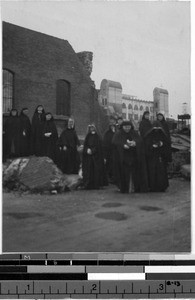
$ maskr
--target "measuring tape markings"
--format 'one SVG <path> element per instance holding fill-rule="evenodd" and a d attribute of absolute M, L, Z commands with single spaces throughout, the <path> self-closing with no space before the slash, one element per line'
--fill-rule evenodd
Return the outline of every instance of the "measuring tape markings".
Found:
<path fill-rule="evenodd" d="M 24 295 L 29 294 L 33 295 L 40 294 L 50 294 L 48 295 L 57 294 L 86 294 L 84 295 L 93 294 L 138 294 L 181 294 L 195 294 L 195 281 L 139 281 L 83 281 L 85 282 L 77 281 L 58 281 L 60 280 L 53 281 L 45 280 L 43 281 L 1 281 L 0 283 L 1 295 L 15 295 L 22 294 Z"/>

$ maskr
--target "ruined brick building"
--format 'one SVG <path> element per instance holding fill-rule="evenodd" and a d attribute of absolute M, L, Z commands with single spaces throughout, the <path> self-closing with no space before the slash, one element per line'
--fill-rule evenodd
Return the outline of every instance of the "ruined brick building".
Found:
<path fill-rule="evenodd" d="M 28 107 L 31 118 L 37 105 L 42 104 L 46 112 L 51 112 L 54 116 L 59 132 L 64 128 L 65 121 L 70 115 L 75 118 L 77 132 L 81 139 L 85 136 L 88 124 L 92 121 L 96 123 L 101 133 L 104 131 L 107 123 L 107 117 L 103 109 L 98 102 L 98 97 L 94 82 L 90 78 L 92 70 L 92 52 L 87 52 L 75 53 L 68 41 L 51 36 L 8 23 L 3 22 L 3 111 L 4 115 L 8 114 L 11 108 L 15 108 L 19 111 L 24 107 Z"/>

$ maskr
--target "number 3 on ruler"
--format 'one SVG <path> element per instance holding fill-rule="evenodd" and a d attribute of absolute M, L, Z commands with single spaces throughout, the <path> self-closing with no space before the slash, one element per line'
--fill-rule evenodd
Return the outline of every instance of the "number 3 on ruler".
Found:
<path fill-rule="evenodd" d="M 164 289 L 164 285 L 163 284 L 159 284 L 159 290 L 163 291 L 162 290 Z"/>

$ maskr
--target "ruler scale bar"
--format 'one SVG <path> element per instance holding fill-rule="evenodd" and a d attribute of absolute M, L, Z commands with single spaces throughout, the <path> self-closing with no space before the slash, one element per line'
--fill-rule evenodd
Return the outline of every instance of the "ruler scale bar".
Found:
<path fill-rule="evenodd" d="M 145 268 L 145 272 L 148 273 L 195 273 L 195 266 L 169 266 L 163 265 L 165 266 L 146 266 Z"/>
<path fill-rule="evenodd" d="M 98 261 L 96 260 L 87 260 L 89 261 L 85 260 L 73 260 L 72 263 L 72 265 L 82 265 L 89 266 L 87 265 L 91 266 L 89 265 L 93 266 L 97 266 L 98 265 Z"/>
<path fill-rule="evenodd" d="M 189 261 L 191 260 L 169 261 L 162 261 L 158 260 L 150 261 L 135 260 L 127 261 L 115 261 L 117 260 L 108 261 L 88 260 L 89 261 L 83 260 L 72 260 L 72 265 L 85 266 L 95 265 L 98 266 L 150 266 L 148 267 L 155 266 L 195 266 L 195 260 Z M 58 259 L 51 260 L 31 259 L 23 259 L 19 260 L 13 259 L 10 260 L 6 259 L 2 259 L 0 255 L 0 266 L 3 265 L 51 265 L 58 265 L 56 264 L 65 265 L 70 265 L 70 260 Z"/>
<path fill-rule="evenodd" d="M 88 280 L 145 280 L 145 273 L 89 273 L 88 276 Z"/>
<path fill-rule="evenodd" d="M 56 267 L 48 266 L 41 267 L 39 266 L 29 266 L 27 267 L 28 273 L 85 273 L 85 267 L 83 266 L 54 266 Z"/>
<path fill-rule="evenodd" d="M 0 274 L 5 273 L 26 273 L 27 271 L 27 267 L 23 266 L 0 266 Z"/>
<path fill-rule="evenodd" d="M 109 294 L 116 294 L 116 289 L 118 294 L 138 294 L 142 293 L 159 294 L 173 293 L 182 294 L 195 293 L 195 281 L 189 281 L 171 282 L 160 280 L 152 281 L 141 281 L 137 280 L 131 281 L 91 281 L 93 282 L 85 281 L 82 282 L 78 281 L 71 281 L 73 282 L 56 280 L 56 282 L 51 281 L 47 280 L 43 281 L 22 281 L 1 281 L 1 295 L 16 294 L 16 290 L 18 289 L 18 293 L 23 294 L 40 294 L 38 293 L 51 294 L 59 292 L 65 294 L 74 294 L 72 293 L 82 294 L 84 290 L 84 294 L 107 294 L 109 290 Z"/>
<path fill-rule="evenodd" d="M 142 266 L 128 266 L 124 267 L 118 266 L 87 266 L 86 268 L 86 272 L 89 273 L 144 273 L 144 267 Z"/>
<path fill-rule="evenodd" d="M 86 273 L 81 274 L 77 273 L 63 273 L 65 274 L 59 273 L 20 273 L 16 274 L 12 273 L 13 274 L 7 273 L 2 273 L 4 274 L 0 274 L 0 280 L 45 280 L 49 279 L 54 280 L 86 280 L 88 279 Z"/>
<path fill-rule="evenodd" d="M 189 280 L 195 280 L 195 273 L 146 273 L 146 280 Z"/>
<path fill-rule="evenodd" d="M 66 260 L 68 261 L 62 260 L 46 260 L 45 263 L 45 265 L 53 265 L 51 266 L 56 265 L 63 265 L 70 266 L 70 261 Z"/>
<path fill-rule="evenodd" d="M 82 259 L 89 260 L 107 260 L 105 261 L 114 260 L 131 261 L 135 260 L 150 261 L 184 261 L 188 260 L 192 261 L 195 260 L 195 254 L 190 254 L 189 256 L 189 253 L 183 254 L 169 255 L 171 254 L 141 254 L 143 253 L 136 254 L 132 253 L 128 254 L 114 253 L 58 253 L 60 252 L 54 253 L 45 253 L 27 252 L 29 253 L 24 253 L 20 254 L 16 253 L 5 253 L 0 255 L 0 259 L 3 260 L 3 259 L 7 260 L 20 259 L 41 259 L 45 260 L 46 259 L 51 260 L 55 259 L 72 260 L 78 260 Z"/>
<path fill-rule="evenodd" d="M 88 298 L 91 299 L 109 299 L 113 298 L 124 299 L 141 299 L 145 298 L 150 299 L 160 298 L 165 299 L 172 298 L 193 298 L 195 295 L 195 256 L 190 260 L 185 260 L 185 257 L 181 255 L 179 260 L 175 260 L 175 255 L 165 255 L 161 257 L 154 255 L 142 255 L 139 257 L 135 255 L 117 254 L 93 254 L 51 253 L 49 254 L 37 253 L 13 254 L 0 255 L 0 299 L 59 299 L 71 298 L 76 299 Z"/>

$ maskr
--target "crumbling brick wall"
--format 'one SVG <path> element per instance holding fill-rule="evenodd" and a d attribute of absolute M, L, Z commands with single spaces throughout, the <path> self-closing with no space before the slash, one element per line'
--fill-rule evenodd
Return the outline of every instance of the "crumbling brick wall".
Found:
<path fill-rule="evenodd" d="M 56 115 L 56 80 L 63 79 L 70 83 L 71 89 L 70 97 L 71 101 L 71 111 L 70 115 L 74 117 L 76 122 L 77 131 L 79 135 L 85 134 L 87 126 L 92 120 L 96 121 L 99 108 L 96 102 L 94 84 L 80 59 L 71 46 L 67 41 L 34 31 L 11 24 L 3 22 L 3 68 L 10 70 L 14 73 L 14 102 L 13 106 L 20 111 L 24 107 L 28 107 L 31 118 L 37 105 L 42 104 L 46 111 Z M 56 123 L 63 127 L 63 120 L 56 118 Z M 100 111 L 98 114 L 98 120 L 102 119 Z M 88 51 L 87 58 L 93 56 Z M 101 125 L 102 121 L 98 121 Z"/>

